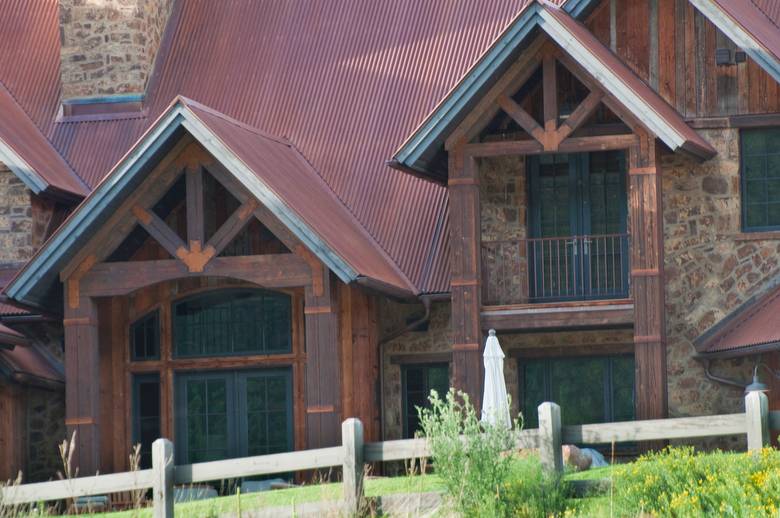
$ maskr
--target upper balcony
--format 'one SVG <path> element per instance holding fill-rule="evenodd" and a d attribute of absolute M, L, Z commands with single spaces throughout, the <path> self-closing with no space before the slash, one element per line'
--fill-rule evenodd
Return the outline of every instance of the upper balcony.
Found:
<path fill-rule="evenodd" d="M 481 256 L 482 276 L 482 301 L 484 306 L 499 306 L 612 299 L 625 299 L 629 297 L 629 235 L 625 233 L 613 234 L 591 235 L 523 239 L 519 240 L 482 242 Z"/>

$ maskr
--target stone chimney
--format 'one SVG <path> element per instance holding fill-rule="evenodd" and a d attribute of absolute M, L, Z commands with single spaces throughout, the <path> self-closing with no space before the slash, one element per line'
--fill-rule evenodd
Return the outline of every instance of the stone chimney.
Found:
<path fill-rule="evenodd" d="M 61 75 L 63 104 L 89 99 L 122 96 L 138 101 L 144 93 L 172 8 L 173 0 L 59 0 L 59 13 L 61 48 Z"/>

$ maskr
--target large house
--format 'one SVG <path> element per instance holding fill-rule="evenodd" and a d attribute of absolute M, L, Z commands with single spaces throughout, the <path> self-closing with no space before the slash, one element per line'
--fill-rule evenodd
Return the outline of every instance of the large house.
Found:
<path fill-rule="evenodd" d="M 780 5 L 777 0 L 435 0 L 277 0 L 0 0 L 0 231 L 3 296 L 0 315 L 0 477 L 24 471 L 26 480 L 53 476 L 57 443 L 75 431 L 79 474 L 126 470 L 131 445 L 141 442 L 146 463 L 153 438 L 172 438 L 178 463 L 338 445 L 341 420 L 354 415 L 364 422 L 368 441 L 412 436 L 417 428 L 415 409 L 432 389 L 458 388 L 480 401 L 483 347 L 488 329 L 495 329 L 507 354 L 506 379 L 514 408 L 534 427 L 536 405 L 547 399 L 561 404 L 565 424 L 737 412 L 754 371 L 770 386 L 770 405 L 780 409 L 780 385 L 771 370 L 780 368 Z"/>

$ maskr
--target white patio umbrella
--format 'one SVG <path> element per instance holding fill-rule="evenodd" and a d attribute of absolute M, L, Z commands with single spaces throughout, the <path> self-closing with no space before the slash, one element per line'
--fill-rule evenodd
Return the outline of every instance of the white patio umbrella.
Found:
<path fill-rule="evenodd" d="M 495 425 L 501 424 L 509 428 L 511 424 L 510 412 L 508 404 L 506 386 L 503 371 L 503 365 L 505 356 L 500 346 L 495 330 L 490 329 L 483 356 L 485 369 L 483 400 L 481 421 Z"/>

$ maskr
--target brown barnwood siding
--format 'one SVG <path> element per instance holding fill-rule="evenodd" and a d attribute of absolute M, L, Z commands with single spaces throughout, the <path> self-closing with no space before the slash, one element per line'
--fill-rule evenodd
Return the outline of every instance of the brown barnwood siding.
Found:
<path fill-rule="evenodd" d="M 657 17 L 651 16 L 651 2 L 647 0 L 619 0 L 616 4 L 616 53 L 643 79 L 655 87 L 651 77 L 653 59 L 658 63 L 658 92 L 686 118 L 718 117 L 727 115 L 773 113 L 780 111 L 777 82 L 748 57 L 746 62 L 724 66 L 715 66 L 715 48 L 729 48 L 733 54 L 737 47 L 686 0 L 657 0 Z M 609 0 L 604 0 L 586 22 L 587 27 L 608 47 L 610 42 L 610 17 Z M 652 47 L 653 33 L 657 33 L 658 49 Z"/>
<path fill-rule="evenodd" d="M 22 389 L 14 384 L 0 384 L 0 433 L 0 481 L 14 480 L 19 471 L 24 471 L 25 433 L 25 422 L 26 418 L 25 405 L 26 399 Z"/>

